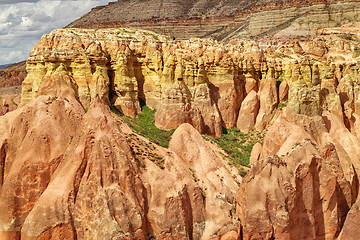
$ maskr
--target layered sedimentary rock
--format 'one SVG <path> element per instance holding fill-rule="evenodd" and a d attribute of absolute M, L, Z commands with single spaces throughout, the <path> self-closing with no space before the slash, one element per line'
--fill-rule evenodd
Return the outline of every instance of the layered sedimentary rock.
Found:
<path fill-rule="evenodd" d="M 4 87 L 15 86 L 19 86 L 25 78 L 26 76 L 26 65 L 25 61 L 24 61 L 9 66 L 0 70 L 0 88 Z"/>
<path fill-rule="evenodd" d="M 239 37 L 274 38 L 297 38 L 314 36 L 316 31 L 322 28 L 337 27 L 345 23 L 359 21 L 360 3 L 356 0 L 318 1 L 297 1 L 289 0 L 283 1 L 277 0 L 253 1 L 223 1 L 217 0 L 177 1 L 173 0 L 164 2 L 159 0 L 131 0 L 113 2 L 106 6 L 96 7 L 79 19 L 72 23 L 67 27 L 97 28 L 112 27 L 123 27 L 127 26 L 140 28 L 182 39 L 193 37 L 209 37 L 220 40 L 227 40 Z M 143 14 L 138 14 L 139 10 Z"/>
<path fill-rule="evenodd" d="M 200 132 L 218 136 L 222 135 L 222 127 L 232 128 L 241 123 L 248 124 L 242 131 L 247 132 L 254 127 L 261 132 L 273 119 L 279 102 L 287 101 L 288 107 L 301 114 L 318 115 L 325 109 L 335 113 L 341 118 L 346 111 L 344 120 L 350 126 L 355 123 L 352 113 L 357 114 L 357 107 L 351 108 L 350 98 L 345 100 L 343 91 L 355 91 L 358 72 L 354 57 L 359 46 L 358 42 L 332 36 L 318 37 L 312 41 L 272 44 L 261 47 L 257 42 L 237 40 L 225 45 L 212 40 L 193 39 L 185 41 L 175 41 L 152 32 L 127 28 L 93 30 L 77 29 L 68 29 L 56 30 L 42 38 L 34 48 L 27 62 L 28 75 L 22 86 L 22 102 L 27 103 L 39 95 L 56 90 L 48 87 L 49 79 L 60 78 L 66 79 L 66 84 L 72 88 L 83 107 L 87 108 L 95 97 L 99 96 L 102 101 L 115 106 L 126 115 L 133 117 L 141 111 L 140 100 L 146 103 L 151 108 L 156 110 L 155 125 L 164 130 L 174 129 L 183 123 L 190 123 Z M 242 105 L 242 101 L 249 95 L 252 90 L 259 100 L 259 111 L 255 100 L 251 100 L 252 107 L 246 110 L 248 103 Z M 245 112 L 252 114 L 249 121 L 242 119 Z M 354 107 L 358 99 L 355 93 Z"/>
<path fill-rule="evenodd" d="M 201 136 L 191 125 L 182 125 L 174 134 L 169 149 L 165 149 L 132 132 L 125 124 L 118 124 L 106 103 L 96 96 L 86 113 L 78 100 L 77 93 L 70 83 L 71 78 L 60 71 L 46 79 L 48 93 L 40 96 L 27 105 L 0 117 L 1 136 L 0 141 L 0 239 L 152 239 L 209 239 L 224 236 L 228 239 L 236 239 L 238 223 L 235 212 L 235 196 L 241 177 L 233 176 L 228 165 Z M 207 149 L 189 155 L 185 154 L 184 148 L 195 147 L 196 142 L 196 149 Z M 146 156 L 137 154 L 146 151 Z M 40 87 L 40 91 L 47 90 Z"/>
<path fill-rule="evenodd" d="M 253 149 L 251 156 L 252 168 L 243 181 L 237 196 L 238 207 L 237 212 L 240 219 L 240 230 L 244 239 L 352 239 L 359 232 L 354 223 L 358 218 L 359 161 L 358 157 L 359 145 L 356 104 L 359 100 L 356 94 L 358 82 L 360 78 L 357 63 L 346 63 L 347 55 L 344 50 L 351 48 L 348 41 L 342 42 L 338 36 L 326 36 L 325 41 L 328 50 L 322 51 L 319 42 L 293 44 L 292 49 L 303 56 L 306 51 L 308 56 L 295 60 L 286 63 L 281 77 L 285 79 L 289 89 L 288 94 L 287 107 L 280 110 L 279 115 L 268 130 L 262 145 L 258 144 Z M 289 46 L 283 46 L 281 51 L 285 54 L 290 54 Z M 331 55 L 326 61 L 321 61 L 319 57 Z M 351 52 L 352 58 L 357 57 Z"/>
<path fill-rule="evenodd" d="M 0 235 L 1 239 L 212 239 L 352 239 L 358 232 L 360 149 L 359 106 L 359 67 L 356 61 L 359 42 L 335 36 L 316 37 L 311 41 L 269 44 L 238 40 L 225 45 L 212 40 L 193 39 L 186 41 L 176 41 L 152 32 L 128 28 L 91 30 L 77 29 L 57 30 L 43 37 L 33 50 L 27 62 L 28 75 L 23 83 L 22 96 L 23 107 L 0 117 Z M 221 156 L 220 150 L 202 138 L 200 132 L 221 136 L 223 127 L 231 128 L 235 126 L 245 133 L 252 129 L 267 130 L 263 143 L 256 144 L 251 155 L 252 168 L 245 178 L 241 179 Z M 140 111 L 143 102 L 156 111 L 155 125 L 163 129 L 176 129 L 167 150 L 134 133 L 124 124 L 119 125 L 109 110 L 109 103 L 128 116 L 134 116 Z"/>
<path fill-rule="evenodd" d="M 244 79 L 239 77 L 241 57 L 240 52 L 244 52 L 244 47 L 240 46 L 231 49 L 213 41 L 196 40 L 179 42 L 171 41 L 165 37 L 149 32 L 132 29 L 112 29 L 96 30 L 67 29 L 55 31 L 43 37 L 33 50 L 27 62 L 28 75 L 23 84 L 22 102 L 27 103 L 41 93 L 41 89 L 46 87 L 49 77 L 54 76 L 64 78 L 69 86 L 75 91 L 82 105 L 87 108 L 97 94 L 104 102 L 110 102 L 120 109 L 125 115 L 134 116 L 140 111 L 139 98 L 146 102 L 149 107 L 157 109 L 156 118 L 156 125 L 163 129 L 173 129 L 186 122 L 190 123 L 196 127 L 199 131 L 220 136 L 222 131 L 222 126 L 229 127 L 235 126 L 240 105 L 243 98 L 243 91 Z M 254 49 L 247 49 L 248 53 Z M 257 54 L 262 53 L 257 50 Z"/>

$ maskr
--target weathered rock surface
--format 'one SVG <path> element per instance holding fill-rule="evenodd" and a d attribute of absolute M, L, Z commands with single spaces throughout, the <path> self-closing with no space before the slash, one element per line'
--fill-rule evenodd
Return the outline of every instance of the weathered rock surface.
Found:
<path fill-rule="evenodd" d="M 316 30 L 326 27 L 336 27 L 345 23 L 359 21 L 360 4 L 357 0 L 349 1 L 345 0 L 331 1 L 283 1 L 277 0 L 253 1 L 226 1 L 214 0 L 178 1 L 173 0 L 165 2 L 158 0 L 133 0 L 112 2 L 108 5 L 95 8 L 67 27 L 95 28 L 114 27 L 134 27 L 151 30 L 161 34 L 166 34 L 176 38 L 209 37 L 220 40 L 227 40 L 239 37 L 256 37 L 261 38 L 270 37 L 274 38 L 305 37 L 314 36 Z M 143 14 L 138 14 L 139 10 Z"/>
<path fill-rule="evenodd" d="M 0 70 L 0 88 L 4 87 L 17 86 L 21 85 L 22 81 L 25 79 L 26 75 L 26 65 L 25 61 L 21 61 L 23 62 L 16 63 L 9 66 Z"/>
<path fill-rule="evenodd" d="M 264 130 L 267 125 L 269 124 L 273 117 L 275 113 L 276 108 L 278 104 L 278 93 L 276 84 L 276 80 L 274 76 L 262 80 L 260 84 L 259 92 L 259 96 L 260 104 L 259 111 L 256 118 L 256 122 L 255 126 L 256 130 L 260 131 Z"/>
<path fill-rule="evenodd" d="M 24 60 L 23 62 L 17 63 L 4 68 L 0 70 L 0 116 L 5 114 L 8 112 L 15 110 L 20 103 L 21 93 L 21 84 L 26 76 L 26 64 Z"/>
<path fill-rule="evenodd" d="M 239 68 L 238 63 L 241 59 L 240 52 L 245 51 L 241 45 L 237 49 L 229 48 L 210 40 L 195 40 L 179 42 L 171 41 L 165 37 L 150 32 L 133 29 L 106 29 L 98 30 L 67 29 L 55 31 L 43 37 L 33 50 L 27 62 L 28 66 L 28 75 L 23 84 L 22 102 L 27 103 L 38 95 L 52 76 L 57 76 L 65 79 L 77 95 L 82 105 L 87 108 L 97 94 L 105 102 L 110 102 L 120 109 L 124 114 L 134 117 L 140 110 L 139 98 L 145 101 L 149 107 L 157 109 L 156 124 L 160 129 L 173 129 L 184 123 L 191 123 L 198 131 L 221 136 L 223 126 L 230 128 L 235 126 L 241 102 L 245 96 L 242 90 L 245 78 L 239 78 Z"/>
<path fill-rule="evenodd" d="M 237 239 L 351 239 L 357 231 L 359 200 L 360 143 L 359 112 L 359 68 L 354 57 L 360 43 L 337 36 L 325 36 L 314 38 L 312 42 L 293 42 L 262 47 L 253 41 L 233 41 L 227 45 L 210 40 L 175 41 L 152 32 L 128 29 L 61 29 L 44 36 L 33 50 L 27 63 L 28 76 L 23 83 L 21 107 L 0 117 L 0 239 Z M 223 127 L 231 128 L 237 126 L 243 132 L 247 132 L 253 127 L 268 131 L 262 144 L 256 144 L 251 155 L 251 170 L 243 180 L 236 175 L 211 144 L 202 139 L 200 132 L 221 136 Z M 155 124 L 162 129 L 176 129 L 168 149 L 162 148 L 134 133 L 125 124 L 119 125 L 107 107 L 111 103 L 128 116 L 134 116 L 141 110 L 139 98 L 156 111 Z M 288 92 L 287 107 L 277 110 L 277 103 L 285 101 Z M 289 87 L 281 86 L 280 81 L 286 82 Z M 238 182 L 242 182 L 236 197 Z"/>
<path fill-rule="evenodd" d="M 256 117 L 258 113 L 260 104 L 260 102 L 256 92 L 253 89 L 246 97 L 242 103 L 239 114 L 237 122 L 237 127 L 240 131 L 244 133 L 248 133 L 255 125 Z"/>
<path fill-rule="evenodd" d="M 205 207 L 206 225 L 204 231 L 203 239 L 210 239 L 215 233 L 219 231 L 223 233 L 229 232 L 232 228 L 236 228 L 237 224 L 236 217 L 234 216 L 235 212 L 235 198 L 234 197 L 238 187 L 232 176 L 228 170 L 228 163 L 219 156 L 194 128 L 189 124 L 183 124 L 174 133 L 170 142 L 169 149 L 177 154 L 187 165 L 192 173 L 195 180 L 206 196 L 205 201 Z M 213 211 L 221 206 L 223 208 L 219 211 Z M 236 218 L 229 218 L 230 215 Z M 208 188 L 208 186 L 213 186 L 213 188 Z M 238 181 L 242 180 L 238 177 Z"/>
<path fill-rule="evenodd" d="M 228 166 L 191 125 L 183 125 L 174 133 L 169 150 L 160 147 L 133 133 L 116 122 L 105 103 L 96 95 L 86 113 L 78 100 L 70 77 L 64 73 L 61 65 L 39 89 L 43 94 L 24 106 L 0 117 L 0 128 L 2 133 L 0 137 L 0 239 L 150 239 L 209 239 L 210 237 L 233 236 L 238 224 L 235 212 L 235 195 L 238 187 L 237 183 L 241 178 L 233 177 Z M 185 154 L 190 145 L 199 151 Z M 140 151 L 146 151 L 146 156 L 139 155 Z"/>
<path fill-rule="evenodd" d="M 175 41 L 152 32 L 127 28 L 116 29 L 68 29 L 56 30 L 42 38 L 34 48 L 27 62 L 28 75 L 22 86 L 22 102 L 27 103 L 39 95 L 56 90 L 48 87 L 48 82 L 61 77 L 72 89 L 84 108 L 87 108 L 97 95 L 105 103 L 112 104 L 126 115 L 133 117 L 141 111 L 139 98 L 156 111 L 155 125 L 164 130 L 175 129 L 183 123 L 191 123 L 199 132 L 218 136 L 222 136 L 222 128 L 232 128 L 236 126 L 246 133 L 253 127 L 260 131 L 266 128 L 275 115 L 279 101 L 287 101 L 287 106 L 297 113 L 315 116 L 326 110 L 341 117 L 348 127 L 354 127 L 357 110 L 357 90 L 358 67 L 354 59 L 350 58 L 360 46 L 358 42 L 344 39 L 340 37 L 327 35 L 305 42 L 293 42 L 289 44 L 267 45 L 266 49 L 253 41 L 235 40 L 226 45 L 212 40 L 193 39 L 185 41 Z M 260 102 L 259 111 L 255 100 L 252 91 L 256 92 Z M 245 98 L 251 102 L 242 103 Z"/>
<path fill-rule="evenodd" d="M 286 81 L 282 81 L 279 87 L 279 102 L 282 103 L 286 102 L 288 100 L 289 86 L 287 82 Z"/>
<path fill-rule="evenodd" d="M 0 116 L 5 114 L 16 109 L 20 103 L 21 99 L 21 86 L 14 86 L 12 87 L 6 87 L 0 88 Z"/>
<path fill-rule="evenodd" d="M 320 116 L 312 117 L 296 114 L 290 110 L 283 110 L 266 135 L 261 150 L 261 158 L 253 163 L 252 168 L 242 182 L 237 197 L 238 206 L 237 211 L 240 221 L 243 239 L 333 239 L 338 237 L 344 225 L 342 236 L 351 236 L 347 229 L 351 228 L 352 220 L 347 219 L 348 212 L 353 219 L 356 206 L 355 202 L 358 196 L 358 177 L 359 161 L 357 153 L 360 149 L 359 140 L 347 130 L 339 118 L 327 111 L 322 118 Z M 348 146 L 348 138 L 354 141 L 355 145 Z M 350 208 L 355 210 L 349 213 Z"/>

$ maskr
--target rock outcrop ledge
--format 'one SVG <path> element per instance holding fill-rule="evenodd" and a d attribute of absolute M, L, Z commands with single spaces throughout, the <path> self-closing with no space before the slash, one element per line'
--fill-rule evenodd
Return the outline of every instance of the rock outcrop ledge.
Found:
<path fill-rule="evenodd" d="M 237 40 L 225 45 L 209 39 L 193 39 L 185 41 L 176 41 L 149 31 L 126 28 L 112 29 L 62 29 L 43 36 L 37 45 L 33 49 L 27 62 L 28 75 L 22 85 L 22 103 L 27 103 L 39 95 L 57 91 L 61 88 L 49 88 L 56 79 L 62 78 L 73 91 L 84 108 L 87 108 L 97 95 L 106 103 L 115 105 L 126 115 L 133 117 L 140 111 L 140 98 L 151 108 L 157 110 L 155 124 L 160 128 L 166 130 L 175 129 L 183 123 L 190 123 L 201 133 L 221 136 L 223 127 L 232 128 L 238 125 L 243 132 L 247 132 L 254 127 L 259 131 L 263 130 L 272 119 L 280 99 L 285 102 L 289 90 L 289 106 L 299 113 L 314 115 L 319 114 L 323 109 L 336 111 L 342 116 L 341 102 L 335 88 L 343 76 L 349 76 L 353 66 L 357 69 L 357 65 L 338 65 L 330 64 L 333 55 L 345 61 L 346 54 L 352 54 L 356 47 L 341 39 L 330 40 L 319 38 L 312 41 L 302 43 L 298 42 L 275 47 L 260 48 L 257 42 Z M 277 82 L 284 81 L 279 89 Z M 241 102 L 247 97 L 243 107 Z M 249 118 L 245 124 L 243 117 Z M 331 103 L 332 97 L 336 101 Z"/>

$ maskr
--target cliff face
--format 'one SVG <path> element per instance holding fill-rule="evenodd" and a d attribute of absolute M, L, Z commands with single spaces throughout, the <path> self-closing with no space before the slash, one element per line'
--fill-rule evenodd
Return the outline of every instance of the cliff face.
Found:
<path fill-rule="evenodd" d="M 28 75 L 23 84 L 22 102 L 26 103 L 43 92 L 54 91 L 49 89 L 47 85 L 51 76 L 57 76 L 65 79 L 78 96 L 81 103 L 86 109 L 97 94 L 105 102 L 113 104 L 128 116 L 135 116 L 140 110 L 139 98 L 144 100 L 149 107 L 158 110 L 156 116 L 156 125 L 163 129 L 174 129 L 182 123 L 192 123 L 199 131 L 220 136 L 222 125 L 230 127 L 235 126 L 237 114 L 242 98 L 241 81 L 238 76 L 238 65 L 235 65 L 229 51 L 236 53 L 237 49 L 229 50 L 212 41 L 197 41 L 171 42 L 163 36 L 157 35 L 151 32 L 144 32 L 133 29 L 115 29 L 95 30 L 68 29 L 57 30 L 50 34 L 43 37 L 33 50 L 28 61 Z"/>
<path fill-rule="evenodd" d="M 309 41 L 261 45 L 252 41 L 233 41 L 226 45 L 215 41 L 196 39 L 185 41 L 175 41 L 152 32 L 127 28 L 93 30 L 75 29 L 56 30 L 44 36 L 34 48 L 27 62 L 28 75 L 22 86 L 22 107 L 0 117 L 0 239 L 6 239 L 173 239 L 310 239 L 353 239 L 358 237 L 360 149 L 359 106 L 360 101 L 359 90 L 360 82 L 358 40 L 330 35 L 315 38 Z M 254 146 L 250 161 L 253 166 L 245 178 L 241 178 L 215 146 L 203 139 L 200 132 L 221 136 L 223 127 L 231 128 L 235 126 L 245 134 L 254 128 L 260 131 L 267 130 L 263 143 Z M 138 135 L 109 111 L 109 104 L 116 106 L 126 115 L 135 116 L 141 109 L 139 98 L 156 111 L 155 125 L 164 129 L 177 129 L 173 135 L 167 150 Z"/>
<path fill-rule="evenodd" d="M 139 99 L 143 100 L 150 108 L 157 110 L 155 123 L 159 128 L 167 130 L 176 128 L 183 123 L 191 123 L 199 132 L 222 136 L 222 127 L 231 128 L 241 124 L 242 118 L 238 118 L 242 102 L 251 90 L 255 90 L 259 103 L 259 111 L 247 110 L 251 112 L 253 121 L 242 131 L 246 132 L 254 127 L 261 132 L 274 116 L 279 100 L 279 89 L 276 81 L 281 81 L 290 86 L 288 105 L 298 113 L 316 115 L 325 109 L 330 109 L 342 115 L 341 101 L 336 90 L 337 83 L 334 78 L 341 83 L 352 75 L 357 76 L 356 66 L 352 67 L 348 62 L 352 60 L 359 43 L 338 38 L 320 38 L 301 43 L 297 42 L 286 45 L 280 45 L 275 48 L 269 45 L 265 50 L 260 49 L 257 43 L 249 41 L 234 41 L 227 45 L 208 40 L 195 39 L 186 41 L 173 41 L 163 36 L 150 32 L 127 28 L 90 30 L 76 29 L 56 30 L 42 38 L 34 48 L 27 62 L 28 75 L 22 86 L 22 102 L 26 103 L 44 93 L 61 91 L 48 85 L 58 78 L 64 79 L 86 109 L 97 95 L 106 103 L 115 105 L 126 115 L 134 117 L 141 110 Z M 330 59 L 337 62 L 338 66 L 329 64 Z M 282 95 L 287 94 L 287 89 Z M 358 101 L 356 96 L 353 101 Z M 281 96 L 282 101 L 286 100 Z"/>
<path fill-rule="evenodd" d="M 191 1 L 171 1 L 149 0 L 143 1 L 134 0 L 130 1 L 117 1 L 105 6 L 98 7 L 72 23 L 67 27 L 96 28 L 130 26 L 154 31 L 160 34 L 166 34 L 172 37 L 183 39 L 194 37 L 208 37 L 219 40 L 229 40 L 237 37 L 256 38 L 293 38 L 314 36 L 317 29 L 328 27 L 336 27 L 349 22 L 359 21 L 360 2 L 356 0 L 324 1 L 296 1 L 288 0 L 260 1 L 256 0 L 248 1 L 232 1 L 228 0 L 222 1 L 218 0 L 214 1 L 203 0 Z"/>
<path fill-rule="evenodd" d="M 50 93 L 39 97 L 27 105 L 0 117 L 0 128 L 2 133 L 0 139 L 0 240 L 25 239 L 165 239 L 208 239 L 228 234 L 237 236 L 236 230 L 238 224 L 235 212 L 235 196 L 240 178 L 232 174 L 229 165 L 213 149 L 190 124 L 183 125 L 174 133 L 169 149 L 165 149 L 132 132 L 125 124 L 119 124 L 111 113 L 109 108 L 98 97 L 93 101 L 86 114 L 74 95 L 65 93 L 68 87 L 65 79 L 55 78 L 51 86 L 63 89 L 61 96 Z M 185 154 L 189 148 L 205 150 L 203 151 L 192 151 Z M 145 150 L 146 154 L 137 155 Z"/>
<path fill-rule="evenodd" d="M 10 111 L 15 110 L 20 103 L 21 93 L 21 85 L 26 76 L 26 63 L 25 61 L 17 63 L 4 68 L 0 70 L 0 116 Z"/>
<path fill-rule="evenodd" d="M 21 85 L 22 82 L 26 76 L 26 65 L 25 61 L 23 61 L 9 66 L 0 70 L 0 88 L 2 87 L 17 86 Z"/>
<path fill-rule="evenodd" d="M 359 200 L 358 196 L 359 182 L 358 176 L 359 168 L 359 138 L 349 132 L 339 118 L 333 114 L 325 112 L 320 116 L 308 116 L 296 114 L 288 108 L 281 111 L 278 118 L 270 128 L 258 153 L 261 157 L 253 163 L 251 170 L 241 184 L 237 197 L 237 212 L 240 219 L 243 239 L 351 239 L 360 232 L 353 221 L 359 218 L 358 209 Z"/>

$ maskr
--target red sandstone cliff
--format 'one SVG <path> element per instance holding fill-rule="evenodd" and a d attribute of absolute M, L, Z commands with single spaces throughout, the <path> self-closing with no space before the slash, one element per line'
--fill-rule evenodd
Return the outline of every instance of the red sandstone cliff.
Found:
<path fill-rule="evenodd" d="M 357 63 L 358 42 L 336 36 L 319 37 L 307 42 L 262 46 L 252 41 L 234 41 L 226 45 L 209 40 L 174 41 L 169 38 L 148 31 L 125 29 L 61 29 L 44 36 L 33 50 L 27 62 L 29 74 L 23 83 L 21 107 L 0 117 L 0 239 L 214 239 L 228 240 L 243 239 L 352 239 L 358 236 L 360 151 L 359 106 L 359 67 Z M 222 152 L 200 135 L 199 131 L 221 136 L 222 126 L 231 127 L 236 125 L 243 133 L 254 127 L 260 130 L 267 129 L 263 143 L 258 143 L 251 154 L 252 168 L 245 178 L 233 172 Z M 155 124 L 163 128 L 177 128 L 167 150 L 138 135 L 111 113 L 108 106 L 111 102 L 125 114 L 132 116 L 141 111 L 139 97 L 156 110 Z"/>

